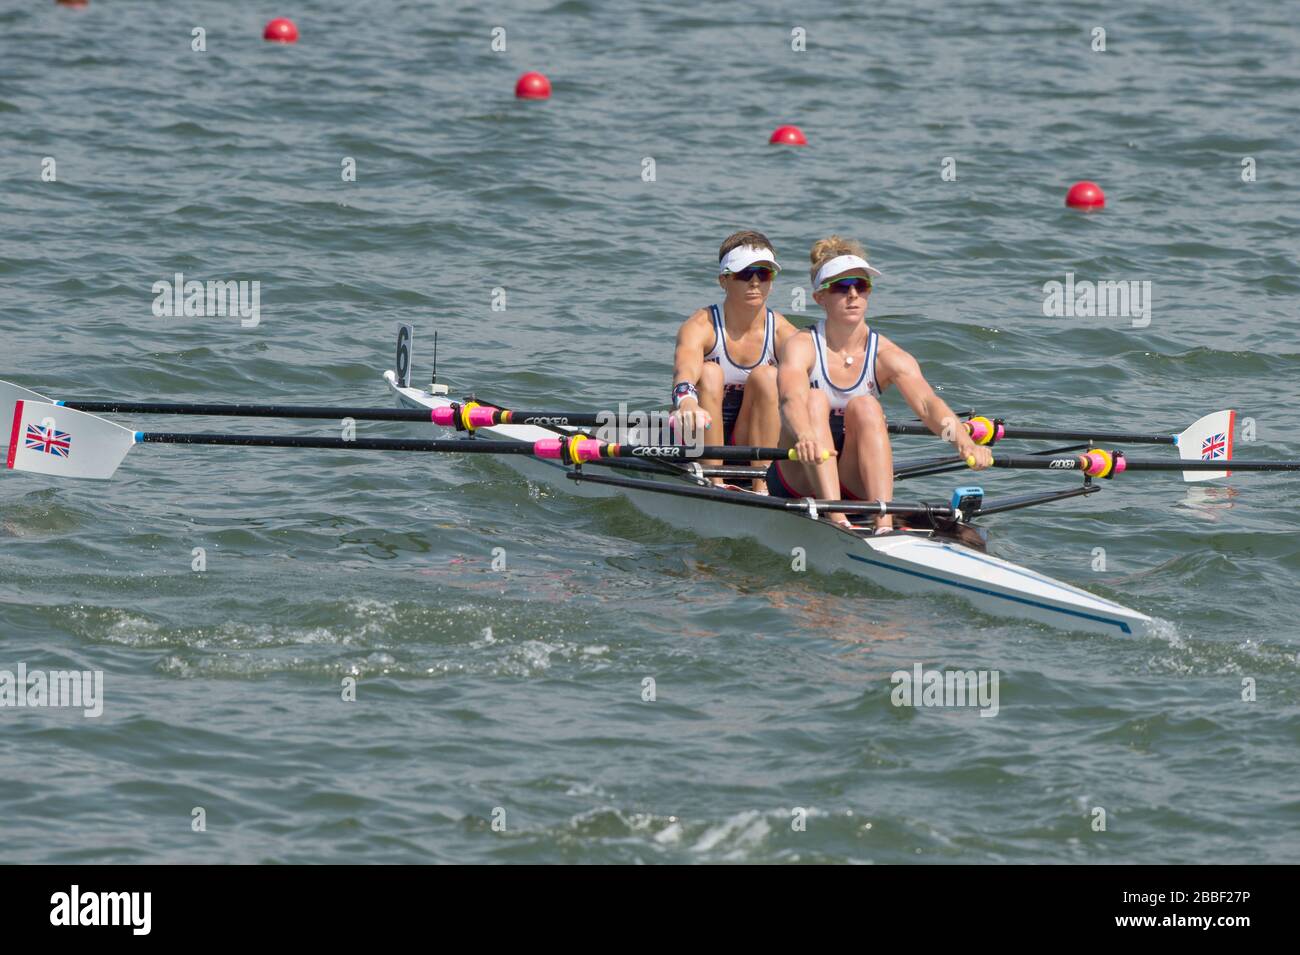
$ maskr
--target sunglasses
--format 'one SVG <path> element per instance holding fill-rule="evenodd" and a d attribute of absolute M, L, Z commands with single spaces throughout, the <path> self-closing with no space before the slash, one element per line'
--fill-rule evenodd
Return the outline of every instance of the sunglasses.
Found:
<path fill-rule="evenodd" d="M 859 295 L 863 295 L 872 289 L 872 284 L 869 279 L 859 278 L 844 278 L 830 281 L 822 284 L 818 290 L 829 291 L 835 294 L 847 294 L 850 289 L 855 290 Z"/>
<path fill-rule="evenodd" d="M 761 282 L 769 282 L 775 277 L 775 270 L 767 267 L 753 266 L 743 269 L 738 272 L 732 273 L 733 278 L 744 283 L 749 283 L 756 275 Z"/>

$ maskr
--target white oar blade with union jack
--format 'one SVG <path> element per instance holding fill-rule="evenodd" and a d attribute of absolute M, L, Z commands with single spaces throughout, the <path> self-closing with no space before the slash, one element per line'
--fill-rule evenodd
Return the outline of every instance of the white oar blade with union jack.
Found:
<path fill-rule="evenodd" d="M 1225 410 L 1204 416 L 1178 435 L 1178 447 L 1180 458 L 1184 460 L 1222 460 L 1229 466 L 1233 449 L 1233 431 L 1235 423 L 1235 411 Z M 1222 471 L 1205 471 L 1183 472 L 1184 481 L 1191 482 L 1221 479 L 1229 476 L 1230 471 L 1226 469 Z"/>
<path fill-rule="evenodd" d="M 19 399 L 15 403 L 7 455 L 8 469 L 65 477 L 89 479 L 109 479 L 136 441 L 135 432 L 98 417 L 53 404 Z"/>

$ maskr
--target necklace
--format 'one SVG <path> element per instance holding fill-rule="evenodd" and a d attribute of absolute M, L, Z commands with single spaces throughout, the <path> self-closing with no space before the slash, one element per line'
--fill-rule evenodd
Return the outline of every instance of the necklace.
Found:
<path fill-rule="evenodd" d="M 852 344 L 846 344 L 845 351 L 843 355 L 843 364 L 846 368 L 850 366 L 855 362 L 851 352 Z"/>

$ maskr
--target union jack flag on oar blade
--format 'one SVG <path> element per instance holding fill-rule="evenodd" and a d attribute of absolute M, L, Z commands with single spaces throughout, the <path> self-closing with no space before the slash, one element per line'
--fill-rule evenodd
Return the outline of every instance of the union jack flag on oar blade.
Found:
<path fill-rule="evenodd" d="M 63 457 L 69 457 L 71 449 L 71 435 L 67 432 L 36 424 L 27 425 L 26 438 L 26 445 L 27 449 L 39 451 Z"/>
<path fill-rule="evenodd" d="M 1178 436 L 1178 446 L 1180 457 L 1184 460 L 1222 460 L 1227 464 L 1232 458 L 1235 411 L 1225 410 L 1204 416 Z M 1189 482 L 1220 479 L 1229 476 L 1231 471 L 1183 472 L 1184 480 Z"/>
<path fill-rule="evenodd" d="M 1205 438 L 1202 442 L 1201 460 L 1210 460 L 1226 458 L 1227 439 L 1224 433 L 1220 432 Z"/>
<path fill-rule="evenodd" d="M 7 468 L 64 477 L 106 479 L 111 476 L 135 442 L 135 432 L 98 417 L 50 403 L 18 400 L 15 404 L 7 458 Z"/>

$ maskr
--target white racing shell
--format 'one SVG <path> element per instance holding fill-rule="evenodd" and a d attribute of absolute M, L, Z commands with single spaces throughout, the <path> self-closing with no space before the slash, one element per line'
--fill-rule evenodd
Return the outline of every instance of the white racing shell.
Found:
<path fill-rule="evenodd" d="M 945 537 L 924 532 L 871 536 L 850 531 L 798 511 L 778 511 L 637 489 L 626 489 L 568 479 L 563 463 L 513 454 L 500 459 L 530 479 L 585 496 L 623 495 L 644 514 L 701 535 L 751 538 L 782 555 L 803 547 L 810 565 L 823 572 L 846 571 L 890 591 L 905 594 L 942 594 L 956 596 L 988 614 L 1036 621 L 1065 630 L 1137 636 L 1150 631 L 1153 619 L 1102 597 Z M 400 385 L 391 370 L 383 376 L 401 406 L 430 409 L 453 403 L 447 396 Z M 532 441 L 555 437 L 555 431 L 529 425 L 505 425 L 477 429 L 476 433 L 490 439 Z M 688 477 L 662 476 L 659 480 L 693 483 Z M 654 476 L 637 472 L 637 478 Z"/>

